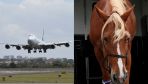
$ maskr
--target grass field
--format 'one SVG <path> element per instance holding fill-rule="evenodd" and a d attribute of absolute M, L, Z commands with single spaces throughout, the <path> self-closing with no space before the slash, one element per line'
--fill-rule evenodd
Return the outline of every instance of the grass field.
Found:
<path fill-rule="evenodd" d="M 21 74 L 9 76 L 0 76 L 0 83 L 73 83 L 74 81 L 74 73 L 72 72 L 68 72 L 64 73 L 60 72 L 51 72 L 47 73 L 43 73 L 29 74 Z"/>

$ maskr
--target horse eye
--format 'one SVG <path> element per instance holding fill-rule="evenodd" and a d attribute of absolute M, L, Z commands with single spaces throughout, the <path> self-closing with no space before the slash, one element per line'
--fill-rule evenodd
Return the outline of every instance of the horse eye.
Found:
<path fill-rule="evenodd" d="M 128 43 L 130 39 L 131 38 L 125 38 L 125 42 Z"/>
<path fill-rule="evenodd" d="M 108 42 L 108 38 L 106 37 L 104 37 L 103 42 L 107 43 Z"/>

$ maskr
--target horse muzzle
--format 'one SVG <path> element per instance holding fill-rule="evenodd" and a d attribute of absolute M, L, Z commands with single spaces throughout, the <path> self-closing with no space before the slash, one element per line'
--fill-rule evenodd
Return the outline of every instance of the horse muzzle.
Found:
<path fill-rule="evenodd" d="M 126 72 L 123 77 L 119 77 L 119 75 L 117 74 L 112 74 L 112 77 L 111 75 L 112 78 L 111 77 L 112 80 L 112 84 L 124 84 L 125 81 L 128 75 Z"/>

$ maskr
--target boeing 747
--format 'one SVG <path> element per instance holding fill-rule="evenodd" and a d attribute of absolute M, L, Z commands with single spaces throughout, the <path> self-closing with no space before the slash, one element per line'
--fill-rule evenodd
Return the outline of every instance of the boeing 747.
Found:
<path fill-rule="evenodd" d="M 38 49 L 39 53 L 45 52 L 43 53 L 46 53 L 47 49 L 55 49 L 56 46 L 60 46 L 64 45 L 65 47 L 69 47 L 70 46 L 69 42 L 54 43 L 47 43 L 43 41 L 43 37 L 42 40 L 38 39 L 35 35 L 31 34 L 30 33 L 28 40 L 28 44 L 25 45 L 21 44 L 16 44 L 18 45 L 14 44 L 6 44 L 5 47 L 6 49 L 10 49 L 10 47 L 16 47 L 17 50 L 21 50 L 23 47 L 24 50 L 28 50 L 28 54 L 29 52 L 30 54 L 32 49 L 34 53 L 36 53 Z"/>

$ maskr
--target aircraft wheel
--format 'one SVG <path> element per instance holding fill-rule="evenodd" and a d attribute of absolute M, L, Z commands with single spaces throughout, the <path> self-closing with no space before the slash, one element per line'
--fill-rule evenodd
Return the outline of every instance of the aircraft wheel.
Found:
<path fill-rule="evenodd" d="M 31 50 L 28 49 L 28 53 L 31 53 Z"/>
<path fill-rule="evenodd" d="M 36 50 L 34 50 L 34 53 L 36 53 Z"/>

